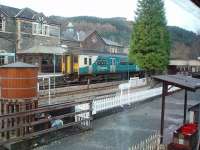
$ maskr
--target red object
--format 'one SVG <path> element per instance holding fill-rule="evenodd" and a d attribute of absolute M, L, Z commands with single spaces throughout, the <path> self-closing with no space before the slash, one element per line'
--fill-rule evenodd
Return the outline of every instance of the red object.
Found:
<path fill-rule="evenodd" d="M 195 123 L 193 124 L 186 124 L 181 127 L 179 131 L 181 132 L 179 133 L 181 133 L 185 136 L 190 136 L 197 132 L 198 128 L 197 124 Z"/>
<path fill-rule="evenodd" d="M 168 145 L 168 150 L 190 150 L 192 149 L 188 147 L 183 145 L 172 143 Z"/>

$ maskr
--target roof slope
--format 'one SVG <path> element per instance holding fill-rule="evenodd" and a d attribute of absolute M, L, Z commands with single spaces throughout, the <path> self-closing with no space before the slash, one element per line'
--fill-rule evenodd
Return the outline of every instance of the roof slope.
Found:
<path fill-rule="evenodd" d="M 18 18 L 24 18 L 29 19 L 33 19 L 34 15 L 37 14 L 39 14 L 33 10 L 29 8 L 25 8 L 21 10 L 16 16 Z"/>
<path fill-rule="evenodd" d="M 21 9 L 16 8 L 3 5 L 0 5 L 0 10 L 6 14 L 6 15 L 10 17 L 14 17 L 18 14 Z"/>

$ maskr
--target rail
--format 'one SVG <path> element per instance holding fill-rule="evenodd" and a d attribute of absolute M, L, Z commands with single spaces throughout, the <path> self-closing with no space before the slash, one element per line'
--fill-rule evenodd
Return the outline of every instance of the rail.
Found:
<path fill-rule="evenodd" d="M 93 126 L 91 125 L 92 115 L 92 102 L 93 101 L 89 100 L 88 101 L 80 102 L 67 102 L 60 104 L 45 106 L 30 110 L 21 112 L 17 112 L 6 114 L 4 114 L 0 115 L 0 145 L 6 144 L 9 143 L 14 142 L 28 138 L 32 138 L 37 136 L 68 127 L 76 126 L 77 127 L 83 129 L 89 129 Z M 61 120 L 63 121 L 63 125 L 55 128 L 50 126 L 51 122 L 56 120 Z M 80 105 L 86 105 L 89 107 L 79 110 L 74 110 L 75 108 L 79 106 Z M 51 118 L 46 117 L 49 115 L 53 115 L 52 116 Z"/>

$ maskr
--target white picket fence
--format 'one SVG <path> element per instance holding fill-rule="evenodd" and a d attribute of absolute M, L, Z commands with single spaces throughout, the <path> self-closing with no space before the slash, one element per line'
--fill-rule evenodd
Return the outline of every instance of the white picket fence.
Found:
<path fill-rule="evenodd" d="M 125 105 L 130 105 L 130 104 L 138 102 L 143 101 L 150 98 L 161 95 L 162 93 L 162 87 L 157 88 L 151 89 L 140 91 L 133 93 L 129 93 L 119 96 L 121 95 L 118 95 L 111 97 L 101 99 L 93 100 L 93 104 L 92 109 L 93 107 L 93 112 L 91 113 L 95 114 L 99 112 L 100 112 L 117 107 L 121 106 L 122 108 Z M 169 90 L 170 91 L 175 91 L 179 89 L 176 87 L 174 87 Z"/>
<path fill-rule="evenodd" d="M 144 140 L 139 143 L 134 145 L 129 148 L 129 150 L 160 150 L 160 136 L 159 132 L 157 132 L 155 133 L 147 138 L 147 139 Z"/>
<path fill-rule="evenodd" d="M 90 117 L 90 113 L 88 112 L 84 113 L 83 113 L 75 115 L 75 122 L 83 121 L 80 123 L 81 126 L 85 127 L 89 127 L 90 125 L 90 120 L 88 120 L 84 121 L 83 120 L 91 118 Z M 76 105 L 75 108 L 75 112 L 81 112 L 79 111 L 89 110 L 90 108 L 90 107 L 89 103 L 83 103 L 85 104 Z"/>

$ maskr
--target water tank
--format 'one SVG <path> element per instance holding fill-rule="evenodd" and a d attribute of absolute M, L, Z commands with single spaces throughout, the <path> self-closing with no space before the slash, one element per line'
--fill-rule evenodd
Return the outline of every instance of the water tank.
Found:
<path fill-rule="evenodd" d="M 0 66 L 0 98 L 5 99 L 33 99 L 31 98 L 37 97 L 37 85 L 38 67 L 36 66 L 20 62 L 16 62 L 16 63 Z"/>

